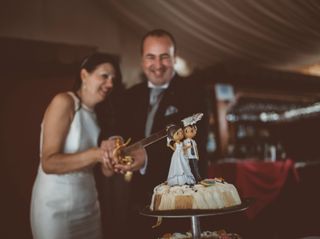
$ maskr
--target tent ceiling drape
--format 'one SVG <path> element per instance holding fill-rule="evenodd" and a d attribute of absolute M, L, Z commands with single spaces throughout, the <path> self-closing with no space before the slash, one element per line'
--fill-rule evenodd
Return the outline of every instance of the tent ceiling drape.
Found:
<path fill-rule="evenodd" d="M 99 5 L 106 8 L 112 8 L 115 15 L 131 27 L 141 34 L 147 30 L 157 27 L 167 29 L 175 35 L 179 44 L 179 54 L 196 67 L 203 67 L 223 61 L 238 60 L 256 63 L 276 68 L 289 70 L 299 68 L 304 65 L 320 63 L 320 1 L 314 0 L 307 0 L 303 1 L 271 0 L 264 1 L 248 0 L 237 1 L 231 0 L 214 0 L 210 1 L 198 0 L 177 1 L 173 0 L 159 0 L 153 1 L 137 0 L 133 1 L 129 0 L 99 0 Z"/>

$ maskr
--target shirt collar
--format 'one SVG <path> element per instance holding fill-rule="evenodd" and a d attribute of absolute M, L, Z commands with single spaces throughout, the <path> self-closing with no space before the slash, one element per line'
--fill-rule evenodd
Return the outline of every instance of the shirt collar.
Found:
<path fill-rule="evenodd" d="M 148 81 L 148 88 L 152 88 L 163 89 L 167 89 L 169 85 L 169 82 L 165 84 L 158 86 L 159 85 L 154 85 L 152 82 Z"/>

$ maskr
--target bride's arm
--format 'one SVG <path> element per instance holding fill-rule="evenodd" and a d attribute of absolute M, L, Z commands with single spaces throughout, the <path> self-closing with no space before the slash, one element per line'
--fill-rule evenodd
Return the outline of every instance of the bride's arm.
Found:
<path fill-rule="evenodd" d="M 66 93 L 61 93 L 53 98 L 46 111 L 43 123 L 43 140 L 41 161 L 44 172 L 51 174 L 60 174 L 80 170 L 90 165 L 92 165 L 98 162 L 102 162 L 104 151 L 98 147 L 94 147 L 84 151 L 68 154 L 63 152 L 63 148 L 74 114 L 74 100 Z"/>

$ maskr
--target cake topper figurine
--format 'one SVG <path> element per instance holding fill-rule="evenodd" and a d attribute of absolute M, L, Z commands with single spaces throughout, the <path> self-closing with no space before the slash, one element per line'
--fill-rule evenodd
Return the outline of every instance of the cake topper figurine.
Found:
<path fill-rule="evenodd" d="M 183 142 L 185 149 L 185 156 L 189 162 L 189 165 L 191 169 L 191 171 L 196 180 L 196 182 L 200 182 L 201 178 L 198 167 L 198 162 L 199 158 L 196 141 L 194 139 L 197 133 L 197 128 L 196 123 L 203 118 L 203 113 L 198 113 L 193 115 L 182 120 L 183 125 L 184 127 L 183 132 L 184 130 L 184 136 L 185 138 Z"/>
<path fill-rule="evenodd" d="M 168 129 L 168 142 L 167 146 L 171 148 L 174 152 L 172 156 L 168 175 L 167 182 L 169 186 L 189 184 L 192 185 L 196 182 L 184 153 L 185 149 L 186 149 L 183 144 L 183 140 L 184 136 L 182 127 L 176 125 Z"/>
<path fill-rule="evenodd" d="M 196 136 L 197 132 L 197 126 L 193 124 L 191 125 L 186 125 L 183 130 L 184 132 L 185 139 L 183 140 L 183 144 L 186 150 L 185 155 L 189 163 L 190 168 L 192 173 L 195 178 L 197 183 L 201 181 L 201 178 L 198 167 L 198 162 L 199 158 L 196 141 L 193 138 Z"/>

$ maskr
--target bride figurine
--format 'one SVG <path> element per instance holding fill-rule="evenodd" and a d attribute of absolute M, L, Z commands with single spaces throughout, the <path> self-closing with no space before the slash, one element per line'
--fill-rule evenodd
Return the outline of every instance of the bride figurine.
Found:
<path fill-rule="evenodd" d="M 172 126 L 168 131 L 168 142 L 167 146 L 171 148 L 174 152 L 172 156 L 171 161 L 170 167 L 168 175 L 167 182 L 169 186 L 180 185 L 188 184 L 191 185 L 195 184 L 195 179 L 191 171 L 188 160 L 184 155 L 185 155 L 184 151 L 186 150 L 183 144 L 184 133 L 182 128 L 178 126 Z"/>

